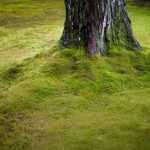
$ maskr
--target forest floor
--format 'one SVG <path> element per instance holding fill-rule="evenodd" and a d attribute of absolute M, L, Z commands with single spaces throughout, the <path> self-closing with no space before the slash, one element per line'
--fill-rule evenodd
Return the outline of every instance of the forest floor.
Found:
<path fill-rule="evenodd" d="M 124 50 L 112 49 L 107 57 L 88 58 L 82 50 L 72 49 L 61 49 L 57 44 L 62 32 L 64 19 L 64 6 L 62 0 L 1 0 L 0 3 L 0 150 L 150 150 L 150 8 L 146 7 L 139 7 L 132 5 L 128 5 L 130 16 L 132 20 L 135 35 L 144 48 L 143 52 L 135 52 Z"/>

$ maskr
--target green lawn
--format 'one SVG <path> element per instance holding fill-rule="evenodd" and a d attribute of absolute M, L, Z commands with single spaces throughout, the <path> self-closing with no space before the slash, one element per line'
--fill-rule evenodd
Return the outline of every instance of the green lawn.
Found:
<path fill-rule="evenodd" d="M 0 3 L 0 59 L 0 66 L 10 63 L 14 63 L 17 61 L 23 60 L 23 59 L 35 56 L 36 54 L 42 52 L 40 51 L 45 52 L 48 50 L 55 44 L 59 37 L 62 31 L 63 26 L 64 14 L 64 6 L 62 1 L 60 0 L 55 1 L 55 0 L 19 0 L 1 0 Z"/>
<path fill-rule="evenodd" d="M 0 3 L 0 150 L 150 150 L 150 54 L 150 8 L 146 7 L 137 7 L 129 4 L 129 13 L 133 22 L 134 33 L 144 49 L 141 53 L 124 50 L 113 49 L 107 57 L 101 57 L 91 58 L 87 57 L 82 49 L 62 49 L 57 44 L 62 32 L 64 19 L 64 6 L 62 0 L 1 0 Z"/>

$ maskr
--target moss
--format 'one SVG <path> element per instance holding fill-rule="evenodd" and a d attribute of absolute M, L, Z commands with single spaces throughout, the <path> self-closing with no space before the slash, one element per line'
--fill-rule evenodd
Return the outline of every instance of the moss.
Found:
<path fill-rule="evenodd" d="M 106 150 L 134 150 L 149 150 L 150 146 L 149 142 L 150 132 L 149 119 L 150 113 L 149 109 L 150 105 L 149 96 L 150 98 L 150 80 L 149 27 L 149 12 L 148 8 L 140 8 L 136 6 L 129 5 L 130 14 L 133 21 L 133 27 L 137 37 L 145 48 L 142 52 L 138 53 L 115 48 L 110 51 L 108 56 L 102 57 L 98 56 L 93 58 L 86 56 L 83 49 L 67 49 L 57 46 L 51 47 L 58 40 L 61 33 L 63 24 L 62 11 L 58 9 L 59 14 L 50 12 L 46 15 L 54 15 L 53 18 L 60 18 L 61 22 L 54 22 L 50 20 L 47 22 L 39 19 L 40 24 L 31 20 L 27 26 L 23 26 L 24 22 L 23 19 L 25 16 L 29 19 L 36 15 L 43 14 L 44 9 L 47 13 L 48 8 L 62 8 L 62 1 L 45 0 L 44 2 L 39 0 L 13 0 L 13 4 L 10 0 L 1 1 L 0 8 L 4 13 L 20 15 L 20 24 L 22 24 L 17 30 L 11 19 L 10 24 L 5 27 L 0 27 L 0 34 L 1 38 L 0 45 L 0 135 L 0 149 L 5 150 L 30 150 L 34 149 L 39 150 L 47 150 L 51 149 L 62 150 L 62 149 L 69 150 L 97 150 L 101 149 Z M 36 11 L 33 13 L 28 13 L 22 11 L 25 10 Z M 35 9 L 31 10 L 34 6 L 30 4 L 34 4 Z"/>

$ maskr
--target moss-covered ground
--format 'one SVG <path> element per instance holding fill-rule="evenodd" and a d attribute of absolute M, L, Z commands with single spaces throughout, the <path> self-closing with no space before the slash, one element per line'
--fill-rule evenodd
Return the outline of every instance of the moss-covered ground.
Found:
<path fill-rule="evenodd" d="M 60 48 L 57 43 L 62 33 L 64 18 L 64 8 L 63 1 L 59 0 L 1 0 L 0 3 L 0 150 L 150 150 L 150 8 L 146 7 L 139 7 L 130 4 L 128 7 L 130 16 L 133 23 L 133 27 L 135 35 L 144 48 L 142 52 L 136 52 L 114 49 L 110 51 L 108 56 L 103 57 L 99 56 L 94 58 L 90 58 L 85 54 L 83 49 L 68 49 Z"/>

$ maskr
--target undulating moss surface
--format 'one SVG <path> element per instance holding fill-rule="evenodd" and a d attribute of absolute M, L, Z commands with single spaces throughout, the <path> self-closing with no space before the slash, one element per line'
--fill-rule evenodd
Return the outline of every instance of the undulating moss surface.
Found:
<path fill-rule="evenodd" d="M 150 60 L 150 12 L 148 7 L 137 7 L 129 4 L 129 11 L 133 24 L 133 28 L 136 36 L 144 48 L 142 52 L 135 52 L 124 50 L 119 50 L 116 48 L 110 51 L 107 57 L 98 56 L 94 58 L 91 58 L 85 54 L 83 49 L 65 49 L 57 45 L 60 36 L 63 28 L 64 12 L 63 2 L 58 0 L 1 0 L 0 3 L 0 150 L 150 150 Z"/>

